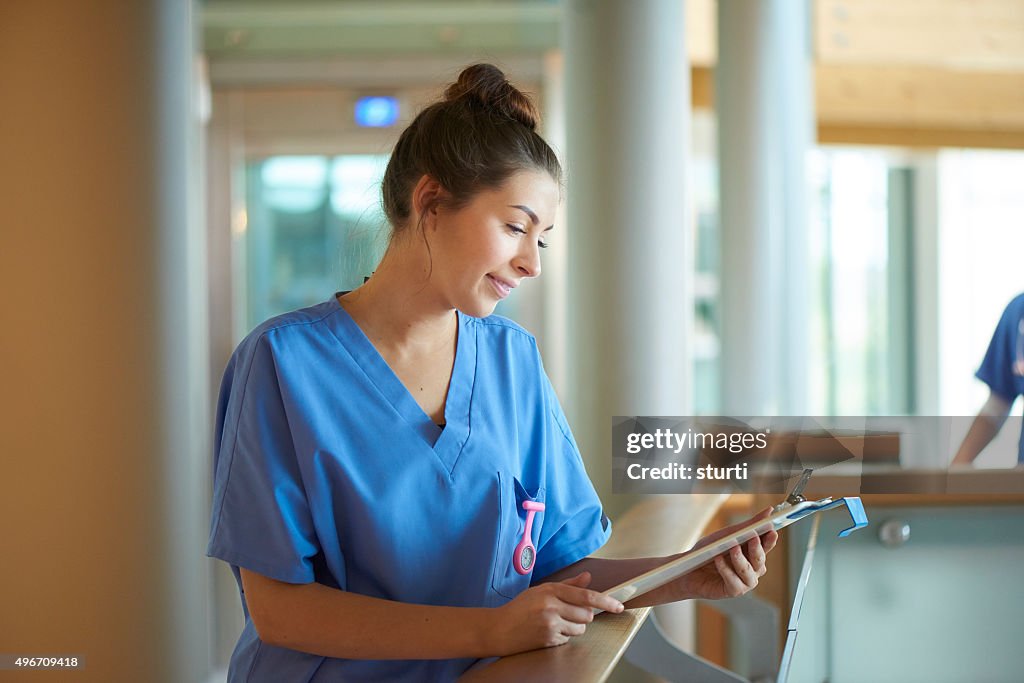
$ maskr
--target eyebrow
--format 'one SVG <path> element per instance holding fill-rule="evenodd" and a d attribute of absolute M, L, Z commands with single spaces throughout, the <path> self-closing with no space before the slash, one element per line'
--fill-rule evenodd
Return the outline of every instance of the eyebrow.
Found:
<path fill-rule="evenodd" d="M 539 224 L 539 219 L 535 213 L 528 206 L 522 205 L 509 205 L 510 208 L 516 208 L 521 210 L 527 214 L 531 220 L 534 225 Z M 544 233 L 554 228 L 554 224 L 544 229 Z"/>

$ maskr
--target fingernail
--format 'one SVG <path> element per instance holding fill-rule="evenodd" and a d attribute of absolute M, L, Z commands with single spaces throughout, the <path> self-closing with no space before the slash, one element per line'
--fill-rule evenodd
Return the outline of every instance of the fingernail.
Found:
<path fill-rule="evenodd" d="M 615 607 L 615 611 L 616 613 L 620 613 L 625 610 L 624 609 L 624 604 L 620 603 L 616 603 Z"/>

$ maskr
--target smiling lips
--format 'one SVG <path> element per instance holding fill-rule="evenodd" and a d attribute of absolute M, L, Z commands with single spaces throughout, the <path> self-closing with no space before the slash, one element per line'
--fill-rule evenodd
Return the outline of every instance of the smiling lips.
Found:
<path fill-rule="evenodd" d="M 499 297 L 499 298 L 504 299 L 510 294 L 511 290 L 517 286 L 516 284 L 500 279 L 492 275 L 488 274 L 487 277 L 491 283 Z"/>

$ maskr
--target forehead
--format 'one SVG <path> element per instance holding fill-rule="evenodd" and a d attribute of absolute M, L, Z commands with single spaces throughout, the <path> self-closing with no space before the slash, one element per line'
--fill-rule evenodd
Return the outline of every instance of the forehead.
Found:
<path fill-rule="evenodd" d="M 543 221 L 546 213 L 551 219 L 560 199 L 559 186 L 546 171 L 517 171 L 499 187 L 479 193 L 475 200 L 505 206 L 529 206 Z"/>
<path fill-rule="evenodd" d="M 556 181 L 545 171 L 520 171 L 510 176 L 500 187 L 482 190 L 470 201 L 470 205 L 487 212 L 500 211 L 512 211 L 514 215 L 520 215 L 528 222 L 532 221 L 526 217 L 530 212 L 538 217 L 538 222 L 547 227 L 555 222 L 555 216 L 561 196 L 561 190 Z"/>

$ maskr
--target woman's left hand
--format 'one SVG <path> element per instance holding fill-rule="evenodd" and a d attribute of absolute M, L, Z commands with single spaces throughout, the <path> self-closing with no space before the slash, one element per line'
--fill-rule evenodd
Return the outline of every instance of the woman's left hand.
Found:
<path fill-rule="evenodd" d="M 777 543 L 778 533 L 772 530 L 716 557 L 713 562 L 706 564 L 676 580 L 674 588 L 679 592 L 681 598 L 695 598 L 713 600 L 737 597 L 757 587 L 759 579 L 766 571 L 766 556 Z M 749 520 L 722 529 L 701 539 L 693 548 L 697 549 L 756 521 L 771 516 L 771 508 L 767 508 Z"/>

